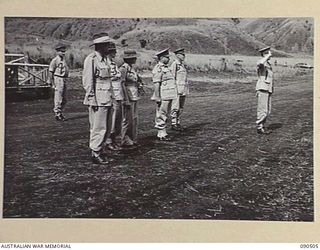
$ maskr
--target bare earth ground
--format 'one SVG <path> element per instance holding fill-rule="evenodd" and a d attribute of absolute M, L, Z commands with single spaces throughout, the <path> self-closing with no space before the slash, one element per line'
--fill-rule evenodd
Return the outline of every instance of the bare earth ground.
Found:
<path fill-rule="evenodd" d="M 84 93 L 80 85 L 80 78 L 71 79 L 66 110 L 68 121 L 61 123 L 55 122 L 52 111 L 52 100 L 33 100 L 6 103 L 6 124 L 3 217 L 46 218 L 149 218 L 257 220 L 292 221 L 314 221 L 313 194 L 313 83 L 312 74 L 278 80 L 273 98 L 273 109 L 269 127 L 274 132 L 268 136 L 257 135 L 255 129 L 256 101 L 254 94 L 255 83 L 235 80 L 223 84 L 195 81 L 191 81 L 191 94 L 188 99 L 183 118 L 183 122 L 187 129 L 180 133 L 169 131 L 173 137 L 173 142 L 160 143 L 155 140 L 156 132 L 153 128 L 154 114 L 154 104 L 149 99 L 149 95 L 141 99 L 139 108 L 140 122 L 139 133 L 140 145 L 137 149 L 115 154 L 108 151 L 108 155 L 115 160 L 108 166 L 95 165 L 90 162 L 88 145 L 89 127 L 86 107 L 82 105 Z"/>

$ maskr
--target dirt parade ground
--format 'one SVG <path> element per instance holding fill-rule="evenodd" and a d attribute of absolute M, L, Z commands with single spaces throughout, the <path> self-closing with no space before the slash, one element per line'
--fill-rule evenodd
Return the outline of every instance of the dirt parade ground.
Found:
<path fill-rule="evenodd" d="M 139 101 L 139 147 L 115 153 L 110 151 L 106 153 L 112 161 L 109 165 L 98 165 L 91 163 L 88 145 L 89 135 L 89 125 L 87 109 L 82 103 L 84 95 L 80 77 L 71 78 L 68 93 L 68 101 L 65 112 L 68 120 L 64 122 L 55 121 L 52 109 L 53 103 L 52 99 L 34 99 L 6 102 L 6 115 L 3 218 L 141 218 L 238 220 L 299 221 L 314 221 L 313 176 L 313 79 L 311 73 L 276 79 L 272 113 L 268 126 L 273 132 L 269 135 L 257 135 L 255 127 L 256 111 L 255 80 L 235 79 L 221 83 L 194 74 L 191 80 L 191 93 L 187 101 L 182 121 L 187 130 L 180 132 L 168 131 L 173 138 L 170 142 L 157 141 L 154 126 L 155 104 L 150 100 L 151 90 Z M 151 85 L 150 78 L 145 79 Z"/>

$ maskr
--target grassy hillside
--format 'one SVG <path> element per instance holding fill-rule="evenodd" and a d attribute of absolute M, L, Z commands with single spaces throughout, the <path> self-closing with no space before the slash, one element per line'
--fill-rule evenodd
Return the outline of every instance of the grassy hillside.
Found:
<path fill-rule="evenodd" d="M 275 48 L 283 51 L 297 53 L 302 52 L 312 54 L 314 46 L 314 26 L 312 18 L 268 18 L 262 18 L 260 19 L 244 19 L 238 24 L 242 29 L 251 34 L 258 40 L 266 44 L 269 44 Z"/>
<path fill-rule="evenodd" d="M 230 54 L 237 54 L 252 55 L 256 54 L 256 49 L 264 45 L 260 42 L 248 35 L 240 29 L 232 22 L 228 19 L 207 20 L 205 19 L 196 19 L 192 21 L 194 22 L 182 23 L 178 25 L 149 25 L 141 24 L 131 31 L 124 34 L 121 38 L 125 39 L 134 46 L 139 46 L 138 41 L 144 39 L 148 42 L 145 48 L 158 50 L 169 45 L 173 50 L 179 47 L 183 47 L 192 53 L 211 54 L 217 54 L 221 55 Z"/>
<path fill-rule="evenodd" d="M 90 40 L 93 34 L 103 31 L 107 31 L 111 37 L 117 38 L 122 35 L 122 34 L 131 30 L 136 26 L 137 20 L 135 19 L 119 19 L 85 18 L 87 19 L 81 18 L 5 18 L 6 42 L 12 42 L 14 37 L 24 34 L 36 35 L 45 37 L 49 37 L 57 39 L 63 39 L 71 41 L 80 40 Z"/>
<path fill-rule="evenodd" d="M 279 56 L 288 56 L 282 50 L 289 52 L 302 52 L 311 53 L 313 50 L 313 26 L 311 22 L 308 23 L 310 30 L 301 28 L 307 25 L 304 19 L 241 19 L 234 18 L 204 19 L 170 18 L 172 19 L 142 18 L 119 18 L 115 19 L 89 18 L 5 18 L 5 29 L 6 33 L 5 40 L 7 46 L 14 44 L 21 46 L 25 46 L 32 45 L 37 47 L 40 42 L 46 40 L 48 45 L 53 46 L 57 40 L 64 40 L 72 44 L 81 41 L 85 44 L 90 40 L 95 33 L 105 31 L 122 46 L 128 46 L 134 48 L 140 48 L 143 41 L 145 49 L 159 50 L 165 47 L 169 47 L 173 49 L 184 46 L 190 53 L 228 55 L 236 54 L 245 55 L 253 55 L 257 54 L 257 48 L 277 42 L 275 54 Z M 276 32 L 271 24 L 282 24 L 280 31 Z M 296 27 L 295 34 L 293 30 L 289 36 L 286 28 L 289 24 L 292 30 Z M 294 25 L 299 23 L 299 28 Z"/>

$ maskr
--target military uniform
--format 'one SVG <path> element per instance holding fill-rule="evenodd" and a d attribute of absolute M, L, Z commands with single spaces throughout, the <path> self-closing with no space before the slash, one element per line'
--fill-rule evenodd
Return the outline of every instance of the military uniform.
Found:
<path fill-rule="evenodd" d="M 118 68 L 118 67 L 115 62 L 108 59 L 110 66 L 111 72 L 111 82 L 114 94 L 113 111 L 112 117 L 112 121 L 111 134 L 114 136 L 120 135 L 121 131 L 122 110 L 123 92 L 121 81 L 121 73 Z"/>
<path fill-rule="evenodd" d="M 171 105 L 173 100 L 177 98 L 177 89 L 174 76 L 171 71 L 169 65 L 165 64 L 160 60 L 154 68 L 152 72 L 153 76 L 152 80 L 155 85 L 155 91 L 151 99 L 157 101 L 156 115 L 155 122 L 155 126 L 158 130 L 158 135 L 156 136 L 160 139 L 167 138 L 166 126 L 167 116 Z M 169 56 L 169 50 L 167 49 L 160 52 L 156 55 L 160 58 L 163 56 Z"/>
<path fill-rule="evenodd" d="M 112 112 L 111 125 L 110 133 L 108 133 L 107 139 L 106 143 L 108 144 L 108 148 L 112 150 L 116 150 L 121 149 L 117 146 L 116 141 L 116 137 L 120 135 L 121 135 L 121 128 L 123 115 L 122 104 L 123 100 L 124 100 L 121 76 L 121 72 L 120 72 L 116 63 L 113 59 L 109 58 L 107 58 L 108 64 L 110 65 L 110 69 L 111 83 L 113 91 L 114 96 L 112 108 Z M 110 51 L 115 50 L 116 50 L 115 44 L 111 44 L 109 49 Z"/>
<path fill-rule="evenodd" d="M 178 95 L 176 99 L 173 99 L 172 103 L 172 107 L 171 116 L 172 127 L 175 128 L 179 129 L 180 127 L 180 119 L 182 112 L 184 108 L 186 97 L 189 92 L 186 67 L 183 61 L 176 59 L 171 65 L 170 70 L 171 68 L 171 71 L 174 76 L 177 88 L 177 91 Z M 179 49 L 174 52 L 176 55 L 180 54 L 184 55 L 184 49 Z"/>
<path fill-rule="evenodd" d="M 102 155 L 108 129 L 112 125 L 107 121 L 110 121 L 111 111 L 114 98 L 111 82 L 111 67 L 98 51 L 96 51 L 87 56 L 84 62 L 83 79 L 83 86 L 86 92 L 83 103 L 88 106 L 89 111 L 90 133 L 90 141 L 89 146 L 92 151 L 92 156 L 97 157 Z"/>
<path fill-rule="evenodd" d="M 258 133 L 265 133 L 265 124 L 267 119 L 271 112 L 271 96 L 273 92 L 273 74 L 272 67 L 268 59 L 262 58 L 257 62 L 257 66 L 258 80 L 256 86 L 256 94 L 258 99 L 257 110 L 257 118 L 256 122 Z M 270 47 L 266 47 L 258 51 L 263 52 L 271 49 Z"/>
<path fill-rule="evenodd" d="M 63 120 L 64 118 L 62 114 L 63 108 L 64 108 L 66 103 L 67 103 L 66 92 L 67 88 L 66 85 L 65 80 L 69 75 L 69 70 L 65 60 L 64 56 L 57 55 L 55 58 L 53 58 L 49 66 L 49 72 L 52 74 L 53 78 L 54 94 L 54 108 L 53 110 L 55 114 L 57 120 Z M 62 45 L 58 45 L 56 48 L 57 51 L 61 51 L 65 52 L 66 48 L 66 47 Z"/>
<path fill-rule="evenodd" d="M 125 98 L 126 100 L 123 106 L 123 110 L 122 135 L 122 145 L 126 145 L 129 146 L 133 145 L 137 143 L 137 138 L 138 130 L 137 132 L 138 121 L 138 117 L 137 102 L 140 98 L 139 97 L 138 87 L 140 78 L 135 70 L 132 66 L 125 62 L 125 63 L 121 65 L 120 70 L 123 77 Z M 129 50 L 124 52 L 124 59 L 136 58 L 136 52 Z"/>

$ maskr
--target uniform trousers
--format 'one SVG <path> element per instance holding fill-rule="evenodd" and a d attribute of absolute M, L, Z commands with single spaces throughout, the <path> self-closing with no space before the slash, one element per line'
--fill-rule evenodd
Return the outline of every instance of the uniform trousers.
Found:
<path fill-rule="evenodd" d="M 121 139 L 122 143 L 125 143 L 126 137 L 129 137 L 129 139 L 136 143 L 137 141 L 137 134 L 138 118 L 137 101 L 130 101 L 128 105 L 123 105 L 123 115 L 122 126 Z"/>
<path fill-rule="evenodd" d="M 159 129 L 158 130 L 158 137 L 163 137 L 167 135 L 166 130 L 166 124 L 168 113 L 172 105 L 172 99 L 168 100 L 162 100 L 160 104 L 161 105 L 158 105 L 156 109 L 155 128 Z"/>
<path fill-rule="evenodd" d="M 64 107 L 67 102 L 66 95 L 66 88 L 65 79 L 62 77 L 54 76 L 54 83 L 55 87 L 54 96 L 54 108 L 53 110 L 56 115 L 57 115 L 61 114 Z"/>
<path fill-rule="evenodd" d="M 171 121 L 172 125 L 175 125 L 180 124 L 180 118 L 184 108 L 186 97 L 185 95 L 178 95 L 178 97 L 177 98 L 172 100 L 172 106 L 171 117 Z"/>
<path fill-rule="evenodd" d="M 108 132 L 106 144 L 110 144 L 114 142 L 115 142 L 116 137 L 122 134 L 121 133 L 121 132 L 123 112 L 122 101 L 120 100 L 114 100 L 112 106 L 111 125 L 110 131 Z"/>
<path fill-rule="evenodd" d="M 105 145 L 106 138 L 108 130 L 109 127 L 110 129 L 111 123 L 112 107 L 110 106 L 101 106 L 97 107 L 97 110 L 93 109 L 92 106 L 89 106 L 89 115 L 90 131 L 90 135 L 89 146 L 92 151 L 93 156 L 98 156 L 102 151 Z"/>
<path fill-rule="evenodd" d="M 265 123 L 266 123 L 268 117 L 271 113 L 271 93 L 267 92 L 269 91 L 258 90 L 257 93 L 257 99 L 258 103 L 257 108 L 257 122 L 256 120 L 257 129 L 259 129 L 263 128 Z"/>

